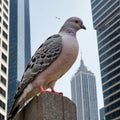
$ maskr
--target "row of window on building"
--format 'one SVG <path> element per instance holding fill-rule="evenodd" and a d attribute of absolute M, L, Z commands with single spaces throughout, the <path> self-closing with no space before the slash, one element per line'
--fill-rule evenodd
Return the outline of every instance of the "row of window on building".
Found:
<path fill-rule="evenodd" d="M 0 88 L 0 96 L 4 97 L 5 98 L 6 98 L 6 94 L 5 90 L 1 87 Z M 0 83 L 5 86 L 6 86 L 6 80 L 1 74 L 0 79 Z M 5 110 L 5 104 L 1 99 L 0 101 L 0 108 L 4 110 Z M 4 120 L 5 119 L 3 115 L 0 113 L 0 120 Z"/>
<path fill-rule="evenodd" d="M 0 26 L 0 33 L 1 35 L 1 31 L 3 36 L 6 40 L 8 39 L 8 35 L 4 30 L 2 31 L 1 28 Z M 3 19 L 3 25 L 6 30 L 8 30 L 8 25 Z M 1 19 L 2 19 L 0 15 L 0 22 L 0 24 L 2 20 Z"/>
<path fill-rule="evenodd" d="M 6 12 L 7 14 L 8 12 L 8 11 L 7 7 L 3 4 L 3 7 Z M 0 7 L 0 12 L 2 12 L 2 9 Z"/>
<path fill-rule="evenodd" d="M 6 5 L 8 5 L 8 0 L 7 3 L 6 1 L 4 5 L 4 2 L 2 6 L 2 2 L 0 2 L 1 6 L 0 9 L 0 13 L 4 12 L 3 13 L 3 17 L 8 21 L 8 9 Z M 3 9 L 1 8 L 3 5 Z M 2 10 L 3 10 L 3 11 L 2 12 Z"/>
<path fill-rule="evenodd" d="M 6 92 L 2 87 L 1 85 L 0 90 L 0 96 L 4 98 L 5 100 L 6 98 Z M 0 79 L 0 84 L 4 85 L 5 87 L 6 85 L 6 80 L 1 74 Z M 6 107 L 5 103 L 0 99 L 0 109 L 3 109 L 5 112 Z M 0 120 L 5 120 L 4 114 L 3 116 L 0 112 Z"/>
<path fill-rule="evenodd" d="M 8 4 L 8 0 L 4 0 L 4 2 L 7 6 Z M 0 0 L 0 4 L 2 4 L 2 0 Z"/>
<path fill-rule="evenodd" d="M 0 34 L 3 38 L 2 40 L 0 37 L 0 45 L 1 49 L 0 53 L 0 57 L 2 61 L 0 65 L 0 72 L 1 70 L 2 74 L 0 74 L 0 96 L 4 99 L 6 99 L 6 92 L 4 88 L 5 88 L 7 83 L 6 83 L 7 67 L 6 67 L 8 60 L 7 56 L 8 46 L 7 44 L 8 40 L 7 42 L 8 38 L 8 34 L 7 32 L 9 28 L 8 26 L 9 20 L 8 22 L 9 18 L 8 20 L 9 13 L 9 9 L 8 11 L 9 6 L 7 5 L 9 5 L 8 0 L 0 0 Z M 3 109 L 4 112 L 6 108 L 6 105 L 4 101 L 5 100 L 0 99 L 0 109 Z M 4 115 L 0 113 L 0 120 L 5 120 L 5 116 Z"/>

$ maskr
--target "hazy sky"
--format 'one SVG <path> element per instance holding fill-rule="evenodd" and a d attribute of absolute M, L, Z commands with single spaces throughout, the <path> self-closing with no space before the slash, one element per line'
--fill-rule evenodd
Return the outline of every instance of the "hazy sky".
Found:
<path fill-rule="evenodd" d="M 65 94 L 63 95 L 68 97 L 71 99 L 71 88 L 70 82 L 72 77 L 77 70 L 80 65 L 81 53 L 82 51 L 82 56 L 85 64 L 88 68 L 90 70 L 95 74 L 96 78 L 97 92 L 98 102 L 98 106 L 100 109 L 103 105 L 102 90 L 100 72 L 98 54 L 96 32 L 93 28 L 92 19 L 92 15 L 91 11 L 90 0 L 30 0 L 30 8 L 31 36 L 31 40 L 32 56 L 36 50 L 40 45 L 43 42 L 51 35 L 58 33 L 59 30 L 65 21 L 67 19 L 72 16 L 76 16 L 81 18 L 83 20 L 85 27 L 86 25 L 87 30 L 81 30 L 77 33 L 77 37 L 79 42 L 80 52 L 79 50 L 79 55 L 75 63 L 71 69 L 56 83 L 55 88 L 57 91 L 61 91 Z M 60 18 L 60 20 L 56 18 L 56 17 Z"/>

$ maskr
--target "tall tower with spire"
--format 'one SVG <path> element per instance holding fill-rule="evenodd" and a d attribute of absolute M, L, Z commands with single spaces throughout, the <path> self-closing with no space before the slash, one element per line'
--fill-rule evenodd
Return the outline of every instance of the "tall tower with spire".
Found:
<path fill-rule="evenodd" d="M 77 108 L 77 119 L 80 120 L 98 120 L 98 111 L 97 102 L 96 85 L 96 81 L 95 77 L 93 73 L 87 69 L 87 68 L 84 64 L 84 62 L 82 58 L 81 59 L 81 64 L 78 70 L 73 77 L 71 81 L 71 85 L 72 97 L 73 102 L 76 104 Z"/>

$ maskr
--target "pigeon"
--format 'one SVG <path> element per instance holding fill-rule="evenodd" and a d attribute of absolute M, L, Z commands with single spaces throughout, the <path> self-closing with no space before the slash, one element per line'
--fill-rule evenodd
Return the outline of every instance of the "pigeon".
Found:
<path fill-rule="evenodd" d="M 71 18 L 67 19 L 63 25 L 58 33 L 59 34 L 55 34 L 47 38 L 45 42 L 37 49 L 35 53 L 32 57 L 27 66 L 22 77 L 21 82 L 20 82 L 18 87 L 17 92 L 14 98 L 15 99 L 12 108 L 8 117 L 8 120 L 11 120 L 16 114 L 27 100 L 33 97 L 39 93 L 47 91 L 48 88 L 52 89 L 51 90 L 51 92 L 55 92 L 58 93 L 54 90 L 54 86 L 57 80 L 63 76 L 71 67 L 74 63 L 78 55 L 79 49 L 79 48 L 76 36 L 76 32 L 81 29 L 86 29 L 81 19 L 77 17 L 69 17 Z"/>

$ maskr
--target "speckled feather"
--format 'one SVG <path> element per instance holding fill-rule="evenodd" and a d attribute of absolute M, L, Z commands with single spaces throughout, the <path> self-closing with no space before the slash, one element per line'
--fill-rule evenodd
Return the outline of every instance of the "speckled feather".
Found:
<path fill-rule="evenodd" d="M 34 55 L 31 59 L 29 63 L 26 68 L 21 81 L 19 85 L 18 90 L 15 96 L 15 99 L 17 99 L 22 93 L 26 86 L 34 80 L 36 76 L 47 68 L 60 54 L 62 50 L 62 39 L 60 35 L 56 34 L 57 35 L 54 35 L 48 38 L 37 50 Z"/>

